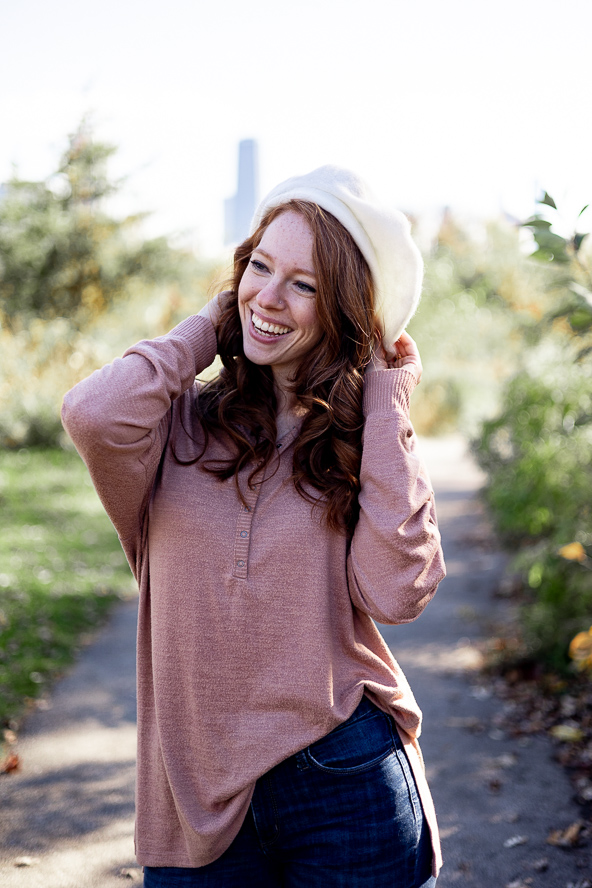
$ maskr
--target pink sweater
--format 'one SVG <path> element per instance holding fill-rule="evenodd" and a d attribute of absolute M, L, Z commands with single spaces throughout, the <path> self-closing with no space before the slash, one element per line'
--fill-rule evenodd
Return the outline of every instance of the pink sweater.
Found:
<path fill-rule="evenodd" d="M 396 624 L 414 620 L 433 596 L 444 570 L 431 486 L 416 450 L 407 408 L 415 377 L 401 369 L 367 373 L 364 392 L 365 431 L 361 472 L 360 517 L 352 539 L 329 530 L 289 482 L 295 431 L 285 439 L 264 481 L 246 493 L 248 508 L 239 501 L 233 481 L 221 482 L 196 466 L 182 467 L 173 459 L 168 442 L 174 437 L 178 455 L 191 456 L 197 449 L 182 427 L 201 435 L 191 408 L 199 389 L 194 380 L 216 357 L 216 337 L 210 321 L 198 316 L 186 320 L 164 337 L 139 343 L 68 392 L 64 402 L 63 422 L 88 467 L 96 489 L 116 529 L 139 586 L 138 665 L 138 738 L 136 848 L 139 864 L 153 866 L 202 866 L 217 858 L 229 845 L 243 823 L 257 778 L 284 759 L 325 735 L 352 714 L 364 692 L 394 717 L 407 749 L 433 835 L 435 873 L 441 862 L 435 817 L 417 742 L 422 717 L 408 683 L 372 621 Z M 207 458 L 224 457 L 222 444 L 211 441 Z"/>

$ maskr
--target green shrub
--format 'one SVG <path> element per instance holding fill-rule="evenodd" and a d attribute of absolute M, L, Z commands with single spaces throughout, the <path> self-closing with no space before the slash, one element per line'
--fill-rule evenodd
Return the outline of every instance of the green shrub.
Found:
<path fill-rule="evenodd" d="M 538 249 L 533 256 L 543 262 L 547 280 L 545 313 L 525 338 L 521 371 L 504 387 L 502 410 L 496 418 L 484 422 L 474 448 L 478 461 L 488 474 L 485 496 L 504 540 L 518 553 L 512 567 L 521 574 L 527 593 L 521 614 L 524 639 L 530 654 L 556 668 L 567 668 L 570 642 L 575 634 L 588 629 L 592 620 L 592 437 L 592 302 L 590 260 L 582 251 L 584 234 L 565 239 L 551 231 L 551 223 L 536 215 L 525 224 L 533 230 Z M 554 201 L 546 193 L 542 203 L 554 209 Z"/>
<path fill-rule="evenodd" d="M 484 424 L 476 449 L 478 460 L 489 476 L 485 495 L 502 536 L 509 545 L 519 552 L 512 565 L 523 576 L 528 595 L 521 613 L 525 639 L 531 653 L 557 667 L 566 665 L 569 642 L 575 633 L 588 626 L 592 620 L 592 573 L 585 564 L 561 557 L 557 552 L 567 544 L 576 541 L 592 552 L 592 369 L 574 363 L 567 354 L 562 365 L 556 360 L 546 378 L 537 378 L 525 373 L 514 378 L 508 386 L 502 415 Z"/>

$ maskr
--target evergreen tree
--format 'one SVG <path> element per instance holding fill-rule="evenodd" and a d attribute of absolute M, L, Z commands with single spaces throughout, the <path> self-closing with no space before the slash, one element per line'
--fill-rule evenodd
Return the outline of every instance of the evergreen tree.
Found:
<path fill-rule="evenodd" d="M 105 209 L 106 199 L 117 191 L 121 183 L 112 181 L 107 174 L 107 162 L 116 149 L 112 146 L 95 141 L 87 124 L 83 122 L 72 136 L 55 174 L 41 182 L 24 181 L 15 176 L 3 186 L 0 198 L 0 318 L 10 327 L 20 326 L 33 316 L 45 319 L 66 317 L 77 326 L 84 325 L 121 295 L 130 277 L 141 276 L 152 281 L 167 278 L 173 269 L 172 254 L 164 238 L 142 242 L 133 236 L 142 215 L 119 220 L 112 218 Z"/>

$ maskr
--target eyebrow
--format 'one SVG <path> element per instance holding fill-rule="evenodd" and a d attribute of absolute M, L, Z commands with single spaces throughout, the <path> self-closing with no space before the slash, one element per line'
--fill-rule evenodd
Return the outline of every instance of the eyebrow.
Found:
<path fill-rule="evenodd" d="M 314 271 L 302 268 L 298 268 L 294 270 L 294 274 L 302 274 L 316 279 L 316 275 Z M 270 254 L 260 247 L 253 248 L 253 253 L 257 252 L 261 254 L 271 261 L 274 261 L 274 258 Z"/>

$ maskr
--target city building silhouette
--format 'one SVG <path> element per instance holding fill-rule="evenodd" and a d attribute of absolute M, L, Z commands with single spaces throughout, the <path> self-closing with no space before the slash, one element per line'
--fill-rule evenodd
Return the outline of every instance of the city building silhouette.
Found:
<path fill-rule="evenodd" d="M 224 201 L 224 212 L 225 234 L 224 241 L 226 245 L 239 243 L 246 238 L 249 232 L 249 225 L 258 201 L 258 147 L 255 139 L 240 140 L 239 147 L 238 172 L 237 192 L 234 196 Z"/>

